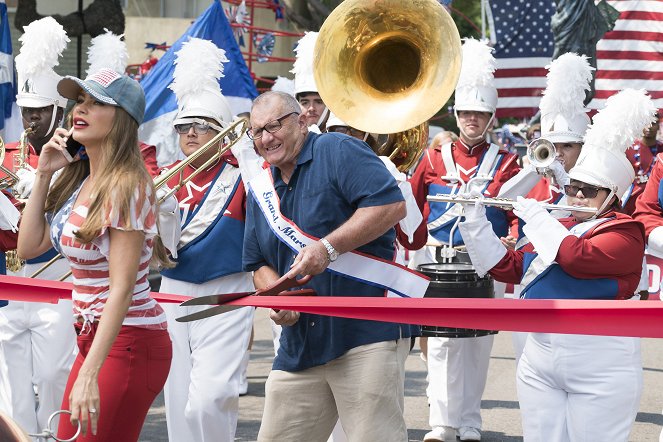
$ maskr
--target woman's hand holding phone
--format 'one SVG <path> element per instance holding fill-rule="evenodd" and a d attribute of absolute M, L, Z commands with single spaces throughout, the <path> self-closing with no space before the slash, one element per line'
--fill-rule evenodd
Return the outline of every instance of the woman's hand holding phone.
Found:
<path fill-rule="evenodd" d="M 38 171 L 51 174 L 73 161 L 73 156 L 67 151 L 67 141 L 71 136 L 74 129 L 67 130 L 63 128 L 56 128 L 53 136 L 43 147 L 39 156 Z"/>

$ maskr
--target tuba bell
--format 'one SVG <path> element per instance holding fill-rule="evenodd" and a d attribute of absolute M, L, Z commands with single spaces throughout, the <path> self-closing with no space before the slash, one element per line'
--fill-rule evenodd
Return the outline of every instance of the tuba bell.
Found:
<path fill-rule="evenodd" d="M 389 144 L 395 146 L 388 156 L 408 158 L 406 162 L 401 162 L 399 169 L 405 170 L 404 163 L 414 164 L 427 144 L 427 120 L 441 108 L 453 93 L 459 76 L 461 64 L 461 44 L 457 28 L 446 10 L 435 0 L 346 0 L 333 10 L 321 27 L 316 44 L 313 72 L 320 96 L 332 112 L 347 124 L 364 132 L 393 135 Z"/>

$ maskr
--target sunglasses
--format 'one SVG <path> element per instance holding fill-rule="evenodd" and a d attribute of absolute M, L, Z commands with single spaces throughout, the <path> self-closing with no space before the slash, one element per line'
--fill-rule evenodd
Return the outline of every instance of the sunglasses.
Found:
<path fill-rule="evenodd" d="M 580 190 L 585 198 L 595 198 L 600 190 L 602 190 L 601 188 L 593 186 L 583 186 L 573 185 L 569 184 L 564 186 L 564 191 L 567 196 L 575 197 L 578 193 Z"/>
<path fill-rule="evenodd" d="M 178 123 L 174 124 L 175 131 L 179 134 L 187 134 L 193 126 L 194 130 L 194 133 L 198 135 L 202 135 L 207 133 L 210 129 L 212 129 L 218 132 L 222 132 L 222 128 L 219 126 L 202 119 L 196 118 L 183 118 L 178 120 Z"/>

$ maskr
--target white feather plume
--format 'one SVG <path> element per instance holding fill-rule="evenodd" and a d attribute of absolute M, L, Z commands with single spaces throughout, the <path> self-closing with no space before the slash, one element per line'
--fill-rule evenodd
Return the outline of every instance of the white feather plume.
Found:
<path fill-rule="evenodd" d="M 175 93 L 178 103 L 182 103 L 184 98 L 189 95 L 196 96 L 200 94 L 210 93 L 220 95 L 221 91 L 219 83 L 219 79 L 224 76 L 224 69 L 223 64 L 229 61 L 225 54 L 225 50 L 219 48 L 211 41 L 192 37 L 189 41 L 185 42 L 176 54 L 175 67 L 173 75 L 173 81 L 168 87 Z"/>
<path fill-rule="evenodd" d="M 88 76 L 97 72 L 102 69 L 106 68 L 111 69 L 121 74 L 125 72 L 128 62 L 129 57 L 126 44 L 122 39 L 124 34 L 118 35 L 114 34 L 106 28 L 105 33 L 97 36 L 92 39 L 88 50 L 88 56 L 87 61 L 89 65 L 87 72 Z"/>
<path fill-rule="evenodd" d="M 457 84 L 457 88 L 465 86 L 493 86 L 494 80 L 494 73 L 496 69 L 496 61 L 492 53 L 493 49 L 485 43 L 472 38 L 465 38 L 462 48 L 462 60 L 460 76 Z"/>
<path fill-rule="evenodd" d="M 568 119 L 585 112 L 583 103 L 585 99 L 585 91 L 589 90 L 594 68 L 590 66 L 585 55 L 578 55 L 574 53 L 565 53 L 552 62 L 548 67 L 547 86 L 540 104 L 541 114 L 546 115 L 562 115 Z"/>
<path fill-rule="evenodd" d="M 70 41 L 63 27 L 52 17 L 49 16 L 35 21 L 24 27 L 24 33 L 19 39 L 21 46 L 20 52 L 15 59 L 15 64 L 19 77 L 24 78 L 32 78 L 47 71 L 52 71 L 54 67 L 58 65 L 58 59 Z"/>
<path fill-rule="evenodd" d="M 308 75 L 313 76 L 313 63 L 315 46 L 318 36 L 318 32 L 306 32 L 304 36 L 298 41 L 298 45 L 295 49 L 296 55 L 296 59 L 294 63 L 293 68 L 290 72 L 296 75 Z"/>
<path fill-rule="evenodd" d="M 626 89 L 606 99 L 606 107 L 595 115 L 592 124 L 585 135 L 585 146 L 583 154 L 587 148 L 593 148 L 607 149 L 624 152 L 642 135 L 644 130 L 655 121 L 656 108 L 650 97 L 644 90 Z"/>
<path fill-rule="evenodd" d="M 275 81 L 271 89 L 272 91 L 283 92 L 293 96 L 295 95 L 295 87 L 294 80 L 284 77 L 278 76 Z"/>

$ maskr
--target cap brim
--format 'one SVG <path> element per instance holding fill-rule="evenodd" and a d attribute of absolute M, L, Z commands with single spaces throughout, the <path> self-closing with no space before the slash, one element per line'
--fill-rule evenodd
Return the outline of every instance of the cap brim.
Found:
<path fill-rule="evenodd" d="M 50 99 L 44 98 L 30 94 L 18 94 L 16 98 L 16 103 L 19 107 L 24 108 L 40 108 L 55 105 L 54 100 Z"/>
<path fill-rule="evenodd" d="M 105 93 L 97 83 L 93 82 L 86 82 L 78 78 L 70 76 L 67 76 L 58 83 L 57 89 L 60 94 L 64 97 L 72 100 L 76 100 L 81 90 L 84 90 L 87 94 L 104 103 L 116 106 L 119 106 L 117 102 L 107 95 Z"/>
<path fill-rule="evenodd" d="M 208 118 L 212 119 L 218 123 L 218 125 L 224 128 L 228 126 L 228 123 L 219 120 L 216 116 L 212 115 L 210 111 L 200 108 L 192 108 L 188 109 L 185 109 L 179 112 L 176 116 L 176 121 L 183 118 Z M 179 124 L 174 122 L 173 124 Z"/>

